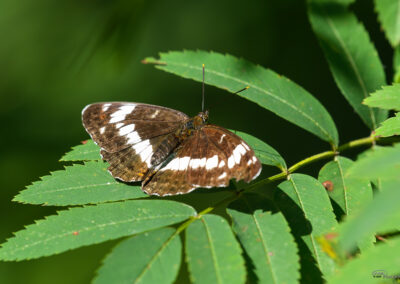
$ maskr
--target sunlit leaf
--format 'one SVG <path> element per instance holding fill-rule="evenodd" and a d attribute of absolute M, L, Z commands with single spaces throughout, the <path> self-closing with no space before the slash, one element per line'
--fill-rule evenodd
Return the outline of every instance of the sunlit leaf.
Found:
<path fill-rule="evenodd" d="M 197 51 L 189 51 L 175 52 L 161 53 L 159 59 L 151 58 L 146 58 L 143 62 L 157 64 L 156 67 L 162 70 L 173 73 L 180 76 L 198 81 L 202 81 L 202 64 L 205 64 L 205 83 L 211 85 L 227 90 L 233 93 L 247 86 L 251 87 L 248 90 L 238 93 L 238 95 L 258 104 L 287 120 L 309 131 L 324 140 L 336 145 L 338 141 L 337 131 L 334 122 L 326 110 L 312 95 L 302 88 L 285 77 L 281 76 L 270 70 L 257 65 L 243 59 L 239 59 L 230 55 L 225 55 L 213 52 Z"/>
<path fill-rule="evenodd" d="M 399 276 L 400 258 L 400 238 L 397 237 L 387 242 L 378 245 L 367 252 L 351 260 L 336 273 L 327 279 L 329 284 L 356 283 L 370 284 L 383 283 L 397 283 L 392 279 Z"/>
<path fill-rule="evenodd" d="M 100 147 L 96 145 L 93 141 L 94 140 L 87 140 L 84 144 L 73 147 L 71 151 L 65 154 L 60 160 L 61 161 L 86 161 L 97 160 L 101 160 L 100 151 Z"/>
<path fill-rule="evenodd" d="M 191 280 L 193 284 L 204 283 L 245 283 L 246 275 L 244 261 L 241 255 L 241 250 L 239 245 L 233 234 L 231 229 L 226 220 L 219 216 L 215 215 L 206 215 L 192 223 L 186 230 L 186 256 Z"/>
<path fill-rule="evenodd" d="M 327 191 L 329 195 L 340 207 L 346 215 L 350 215 L 359 210 L 363 204 L 372 200 L 372 189 L 368 179 L 355 179 L 351 176 L 347 176 L 346 174 L 348 170 L 354 162 L 347 158 L 338 156 L 335 160 L 327 163 L 320 171 L 318 179 L 322 183 L 326 181 L 332 182 L 332 189 Z"/>
<path fill-rule="evenodd" d="M 106 258 L 101 266 L 93 283 L 98 284 L 121 283 L 151 283 L 164 284 L 173 283 L 178 273 L 181 262 L 182 247 L 179 235 L 174 235 L 176 230 L 171 228 L 163 228 L 140 234 L 125 240 L 118 244 Z"/>
<path fill-rule="evenodd" d="M 277 213 L 265 212 L 272 209 L 268 205 L 269 201 L 265 198 L 257 194 L 244 194 L 240 199 L 230 204 L 228 211 L 233 220 L 233 228 L 255 268 L 255 273 L 260 284 L 265 283 L 296 283 L 300 277 L 299 271 L 300 267 L 296 244 L 286 221 L 281 213 Z"/>
<path fill-rule="evenodd" d="M 373 151 L 367 153 L 357 160 L 348 171 L 346 175 L 351 176 L 355 178 L 365 179 L 366 178 L 371 180 L 375 179 L 388 180 L 400 180 L 399 170 L 400 166 L 400 144 L 396 144 L 392 147 L 381 147 Z"/>
<path fill-rule="evenodd" d="M 291 174 L 289 180 L 282 182 L 278 187 L 280 190 L 276 192 L 275 200 L 277 205 L 281 210 L 289 224 L 294 235 L 300 237 L 304 242 L 313 256 L 320 271 L 326 276 L 334 273 L 336 265 L 334 260 L 334 256 L 328 256 L 322 249 L 317 240 L 321 235 L 333 229 L 337 224 L 330 201 L 325 189 L 320 182 L 310 176 L 299 174 Z"/>
<path fill-rule="evenodd" d="M 329 195 L 339 206 L 346 215 L 352 215 L 357 212 L 372 200 L 372 188 L 368 179 L 356 179 L 345 174 L 354 162 L 348 158 L 337 156 L 335 160 L 328 163 L 321 169 L 318 178 L 321 183 L 328 181 L 332 182 L 332 189 L 327 191 Z M 366 236 L 358 241 L 358 245 L 362 251 L 371 248 L 376 238 L 372 234 Z"/>
<path fill-rule="evenodd" d="M 390 42 L 393 47 L 396 47 L 400 42 L 400 2 L 396 0 L 375 0 L 375 5 L 379 20 L 386 35 Z"/>
<path fill-rule="evenodd" d="M 396 135 L 400 135 L 400 113 L 396 113 L 396 116 L 388 119 L 383 122 L 382 122 L 380 127 L 376 129 L 375 134 L 377 136 L 387 137 Z"/>
<path fill-rule="evenodd" d="M 383 110 L 373 109 L 361 104 L 363 100 L 372 92 L 385 85 L 385 76 L 383 68 L 375 48 L 362 24 L 358 22 L 354 14 L 347 10 L 345 6 L 311 2 L 309 6 L 309 15 L 313 29 L 318 39 L 323 50 L 334 78 L 340 90 L 351 105 L 370 129 L 375 129 L 381 121 L 387 117 L 387 112 Z"/>
<path fill-rule="evenodd" d="M 58 215 L 49 216 L 42 220 L 36 221 L 36 224 L 29 225 L 24 229 L 15 233 L 15 237 L 9 239 L 4 243 L 0 249 L 0 260 L 19 260 L 36 258 L 56 254 L 80 247 L 139 233 L 166 226 L 183 221 L 196 213 L 193 208 L 184 204 L 172 201 L 160 200 L 133 200 L 128 201 L 102 204 L 80 208 L 74 208 L 67 210 L 58 212 Z"/>
<path fill-rule="evenodd" d="M 372 107 L 377 107 L 390 110 L 391 109 L 400 110 L 400 84 L 393 84 L 395 85 L 388 86 L 384 86 L 379 90 L 375 92 L 369 97 L 365 99 L 363 103 Z"/>
<path fill-rule="evenodd" d="M 36 204 L 55 205 L 59 206 L 74 205 L 91 204 L 104 202 L 147 197 L 149 197 L 141 191 L 140 186 L 132 186 L 115 180 L 107 170 L 108 164 L 101 162 L 88 162 L 83 165 L 77 164 L 65 167 L 65 170 L 53 172 L 50 176 L 44 176 L 41 181 L 35 182 L 24 190 L 14 197 L 14 201 L 25 203 Z"/>
<path fill-rule="evenodd" d="M 373 201 L 363 208 L 354 218 L 350 218 L 341 224 L 339 228 L 340 236 L 339 242 L 344 251 L 353 251 L 359 240 L 377 232 L 387 232 L 391 226 L 392 231 L 398 230 L 400 227 L 400 208 L 398 205 L 398 201 L 400 198 L 400 181 L 396 181 L 384 184 L 388 187 L 378 193 L 377 193 Z"/>
<path fill-rule="evenodd" d="M 393 69 L 394 73 L 393 78 L 394 83 L 400 83 L 400 46 L 397 46 L 394 51 L 393 62 Z"/>
<path fill-rule="evenodd" d="M 267 165 L 275 166 L 283 170 L 287 168 L 286 164 L 284 160 L 278 152 L 273 148 L 263 141 L 255 137 L 240 131 L 232 131 L 243 139 L 251 146 L 254 151 L 256 156 L 259 158 L 261 163 Z"/>

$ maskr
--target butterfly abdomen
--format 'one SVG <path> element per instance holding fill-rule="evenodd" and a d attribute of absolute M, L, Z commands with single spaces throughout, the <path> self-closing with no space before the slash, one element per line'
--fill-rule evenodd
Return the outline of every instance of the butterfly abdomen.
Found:
<path fill-rule="evenodd" d="M 151 158 L 151 166 L 155 166 L 159 164 L 163 161 L 175 150 L 179 143 L 179 139 L 176 135 L 170 134 L 165 137 L 156 148 Z"/>

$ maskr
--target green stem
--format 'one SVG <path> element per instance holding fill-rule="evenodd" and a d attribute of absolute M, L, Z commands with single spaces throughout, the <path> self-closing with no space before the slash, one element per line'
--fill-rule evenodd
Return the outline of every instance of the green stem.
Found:
<path fill-rule="evenodd" d="M 240 189 L 235 192 L 230 196 L 199 212 L 195 217 L 190 218 L 180 225 L 177 229 L 176 234 L 178 234 L 187 228 L 191 223 L 212 211 L 217 208 L 229 202 L 233 201 L 237 199 L 241 196 L 244 191 L 249 191 L 258 187 L 272 182 L 278 180 L 286 178 L 290 174 L 302 167 L 322 159 L 333 157 L 337 155 L 341 152 L 350 149 L 366 145 L 374 144 L 379 139 L 371 135 L 370 137 L 363 138 L 351 141 L 337 148 L 337 151 L 326 151 L 309 157 L 298 162 L 292 166 L 286 171 L 280 173 L 266 178 Z"/>

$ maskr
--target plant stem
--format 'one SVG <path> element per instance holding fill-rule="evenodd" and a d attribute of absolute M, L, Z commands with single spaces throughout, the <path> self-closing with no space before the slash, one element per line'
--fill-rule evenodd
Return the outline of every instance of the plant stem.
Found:
<path fill-rule="evenodd" d="M 338 147 L 336 151 L 327 151 L 311 156 L 300 161 L 295 164 L 285 171 L 275 175 L 268 177 L 236 191 L 232 193 L 232 195 L 199 212 L 196 216 L 190 218 L 180 225 L 177 229 L 176 234 L 178 234 L 187 228 L 191 223 L 212 211 L 217 208 L 229 202 L 233 201 L 237 199 L 241 196 L 244 191 L 249 191 L 258 187 L 272 182 L 278 180 L 286 178 L 290 174 L 302 167 L 322 159 L 333 157 L 337 155 L 341 152 L 350 149 L 366 145 L 374 144 L 379 138 L 372 135 L 371 136 L 351 141 Z"/>

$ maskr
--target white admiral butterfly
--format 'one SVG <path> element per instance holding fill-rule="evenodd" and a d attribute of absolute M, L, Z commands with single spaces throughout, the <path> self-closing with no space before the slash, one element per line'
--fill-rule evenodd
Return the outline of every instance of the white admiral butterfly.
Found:
<path fill-rule="evenodd" d="M 142 190 L 148 194 L 164 196 L 188 193 L 199 187 L 224 187 L 229 185 L 230 179 L 243 180 L 249 182 L 257 177 L 261 171 L 261 164 L 254 152 L 241 138 L 229 131 L 219 126 L 208 124 L 208 111 L 202 112 L 192 118 L 181 112 L 171 109 L 159 106 L 138 103 L 120 102 L 111 102 L 107 103 L 97 103 L 86 106 L 82 112 L 83 125 L 95 143 L 101 147 L 101 157 L 111 165 L 108 169 L 112 176 L 125 182 L 142 181 Z"/>

